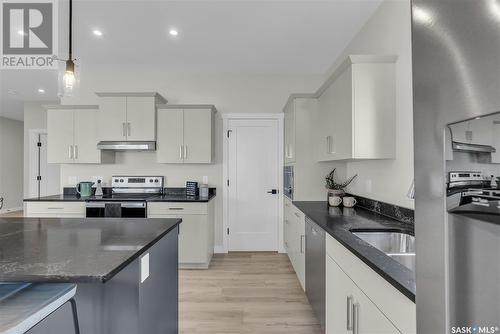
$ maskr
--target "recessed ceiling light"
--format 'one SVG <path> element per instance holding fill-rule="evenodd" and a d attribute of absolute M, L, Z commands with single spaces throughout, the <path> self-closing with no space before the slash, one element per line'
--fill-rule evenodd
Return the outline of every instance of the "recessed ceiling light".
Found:
<path fill-rule="evenodd" d="M 103 35 L 102 31 L 98 30 L 93 30 L 93 34 L 96 36 L 103 36 Z"/>
<path fill-rule="evenodd" d="M 39 88 L 38 91 L 40 94 L 44 94 L 45 92 L 45 90 L 41 88 Z"/>
<path fill-rule="evenodd" d="M 170 35 L 173 36 L 178 36 L 178 31 L 174 29 L 170 29 L 169 32 Z"/>

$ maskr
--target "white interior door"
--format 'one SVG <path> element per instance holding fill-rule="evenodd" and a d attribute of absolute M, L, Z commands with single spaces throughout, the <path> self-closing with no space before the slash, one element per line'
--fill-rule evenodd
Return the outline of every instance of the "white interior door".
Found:
<path fill-rule="evenodd" d="M 279 165 L 278 150 L 279 140 L 278 121 L 273 119 L 264 120 L 228 120 L 228 127 L 231 131 L 228 140 L 228 171 L 229 179 L 228 202 L 228 224 L 229 228 L 228 251 L 278 251 L 278 239 L 279 195 L 270 193 L 272 189 L 278 189 L 279 183 Z"/>

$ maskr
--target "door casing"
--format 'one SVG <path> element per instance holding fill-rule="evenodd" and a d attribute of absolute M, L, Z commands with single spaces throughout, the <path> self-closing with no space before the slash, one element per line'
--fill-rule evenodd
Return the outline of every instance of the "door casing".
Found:
<path fill-rule="evenodd" d="M 228 243 L 229 237 L 227 233 L 227 230 L 229 226 L 228 218 L 229 202 L 229 195 L 227 183 L 228 177 L 229 151 L 228 138 L 227 136 L 229 120 L 276 120 L 278 124 L 278 173 L 278 188 L 279 192 L 278 197 L 278 253 L 285 253 L 283 241 L 284 240 L 283 231 L 283 196 L 282 192 L 283 184 L 283 168 L 284 160 L 283 153 L 284 139 L 283 135 L 284 131 L 283 127 L 284 113 L 229 113 L 222 115 L 223 123 L 223 208 L 223 223 L 222 238 L 223 242 L 222 249 L 215 249 L 215 252 L 220 253 L 228 253 Z"/>

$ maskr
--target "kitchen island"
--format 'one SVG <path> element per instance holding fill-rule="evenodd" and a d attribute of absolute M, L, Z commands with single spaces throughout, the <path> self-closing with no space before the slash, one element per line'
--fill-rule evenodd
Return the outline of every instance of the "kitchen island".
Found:
<path fill-rule="evenodd" d="M 69 282 L 78 283 L 76 297 L 81 333 L 99 334 L 104 333 L 177 333 L 178 327 L 178 229 L 181 219 L 141 219 L 103 218 L 96 219 L 78 218 L 74 219 L 56 218 L 0 218 L 0 282 L 43 282 L 48 283 Z M 57 317 L 57 321 L 47 321 L 31 330 L 30 333 L 60 332 L 71 327 L 71 317 L 65 316 L 64 312 L 56 312 L 51 318 Z"/>

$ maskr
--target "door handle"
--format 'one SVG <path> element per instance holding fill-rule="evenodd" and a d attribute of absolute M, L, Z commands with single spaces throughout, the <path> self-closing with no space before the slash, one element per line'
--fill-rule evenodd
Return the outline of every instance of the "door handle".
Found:
<path fill-rule="evenodd" d="M 129 122 L 127 122 L 127 136 L 131 136 L 131 123 Z"/>
<path fill-rule="evenodd" d="M 183 157 L 183 147 L 181 144 L 179 147 L 179 157 L 182 161 Z"/>
<path fill-rule="evenodd" d="M 122 133 L 123 137 L 126 137 L 126 130 L 127 132 L 126 128 L 126 124 L 124 121 L 122 124 Z"/>
<path fill-rule="evenodd" d="M 353 329 L 353 317 L 352 313 L 353 309 L 353 297 L 352 295 L 347 297 L 347 315 L 346 328 L 349 332 L 350 331 Z"/>
<path fill-rule="evenodd" d="M 73 158 L 72 153 L 72 145 L 69 145 L 68 148 L 68 155 L 69 159 L 72 159 Z"/>
<path fill-rule="evenodd" d="M 78 145 L 74 145 L 73 147 L 74 153 L 74 159 L 78 159 Z"/>
<path fill-rule="evenodd" d="M 301 235 L 300 238 L 300 253 L 302 253 L 303 255 L 304 251 L 304 247 L 305 235 Z"/>
<path fill-rule="evenodd" d="M 359 334 L 359 315 L 360 305 L 359 303 L 355 303 L 354 305 L 353 303 L 353 334 Z"/>
<path fill-rule="evenodd" d="M 267 193 L 272 194 L 277 194 L 278 192 L 278 190 L 277 189 L 273 189 L 269 191 L 267 191 Z"/>
<path fill-rule="evenodd" d="M 184 159 L 187 159 L 187 155 L 188 157 L 187 152 L 187 145 L 184 145 Z"/>

